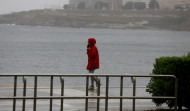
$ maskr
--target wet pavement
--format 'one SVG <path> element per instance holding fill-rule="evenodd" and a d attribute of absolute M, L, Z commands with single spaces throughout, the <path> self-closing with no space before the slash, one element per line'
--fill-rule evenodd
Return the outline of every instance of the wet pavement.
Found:
<path fill-rule="evenodd" d="M 85 99 L 64 99 L 64 111 L 84 111 L 85 109 Z M 148 110 L 155 109 L 165 109 L 168 107 L 165 105 L 160 106 L 162 107 L 156 107 L 156 105 L 149 99 L 137 99 L 136 102 L 136 111 Z M 85 96 L 86 92 L 84 87 L 70 86 L 66 86 L 65 88 L 64 95 L 67 96 L 77 96 L 75 97 L 81 96 Z M 37 111 L 48 111 L 49 109 L 50 100 L 45 99 L 47 100 L 37 100 Z M 108 110 L 111 111 L 119 111 L 119 106 L 120 100 L 118 99 L 109 99 L 108 102 Z M 0 100 L 0 111 L 11 111 L 13 102 L 10 100 Z M 123 99 L 123 111 L 128 111 L 132 110 L 132 100 L 130 99 Z M 40 96 L 49 96 L 50 94 L 50 89 L 46 87 L 39 87 L 37 91 L 39 97 Z M 138 87 L 136 90 L 136 96 L 150 97 L 150 95 L 146 92 L 146 88 L 144 87 Z M 0 88 L 0 96 L 12 96 L 13 93 L 12 88 Z M 97 100 L 95 99 L 89 99 L 88 102 L 88 110 L 91 111 L 96 111 Z M 120 89 L 117 87 L 112 87 L 110 88 L 109 89 L 109 96 L 119 96 L 120 94 Z M 123 90 L 123 95 L 128 97 L 132 96 L 134 90 L 130 87 L 125 87 Z M 58 100 L 53 100 L 53 111 L 59 111 L 61 102 L 57 99 Z M 31 100 L 26 100 L 26 111 L 33 111 L 33 101 Z M 22 102 L 21 100 L 17 100 L 16 107 L 16 111 L 21 111 L 22 109 Z M 61 89 L 55 87 L 53 90 L 53 95 L 56 96 L 60 96 Z M 105 109 L 105 101 L 104 99 L 100 99 L 100 111 L 104 111 Z M 31 97 L 32 95 L 33 97 L 34 90 L 32 87 L 30 88 L 27 87 L 27 96 Z M 97 94 L 97 89 L 93 90 L 88 90 L 89 96 L 96 96 Z M 18 87 L 17 92 L 17 96 L 22 96 L 23 89 Z M 105 87 L 101 87 L 101 91 L 100 92 L 101 96 L 105 96 Z"/>

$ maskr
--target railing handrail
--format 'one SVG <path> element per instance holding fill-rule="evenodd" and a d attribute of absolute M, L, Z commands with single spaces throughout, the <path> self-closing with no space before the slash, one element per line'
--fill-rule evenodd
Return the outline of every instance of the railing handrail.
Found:
<path fill-rule="evenodd" d="M 109 97 L 101 96 L 41 96 L 35 97 L 27 96 L 29 97 L 25 96 L 27 97 L 0 97 L 0 99 L 35 99 L 33 98 L 40 99 L 98 99 L 96 98 L 101 99 L 107 99 L 105 98 L 112 99 L 175 99 L 175 97 L 171 96 L 156 96 L 148 97 L 144 97 L 138 96 L 140 97 L 136 96 L 127 97 L 119 96 L 107 96 Z"/>
<path fill-rule="evenodd" d="M 133 99 L 133 111 L 135 111 L 135 99 L 174 99 L 175 101 L 175 111 L 177 111 L 177 87 L 178 83 L 177 82 L 177 78 L 173 75 L 163 75 L 143 74 L 138 74 L 140 75 L 134 74 L 59 74 L 55 73 L 51 74 L 25 74 L 19 73 L 21 74 L 16 73 L 18 74 L 0 74 L 0 77 L 14 77 L 14 86 L 13 97 L 0 97 L 0 100 L 11 99 L 13 100 L 13 111 L 17 110 L 16 109 L 16 100 L 18 99 L 22 99 L 23 101 L 23 111 L 25 111 L 25 100 L 28 99 L 33 99 L 34 101 L 33 111 L 36 111 L 36 100 L 39 99 L 49 99 L 50 101 L 50 111 L 52 111 L 52 100 L 55 99 L 61 99 L 61 106 L 60 110 L 63 111 L 63 99 L 86 99 L 85 111 L 88 111 L 88 99 L 97 99 L 97 111 L 99 111 L 99 103 L 100 103 L 99 99 L 105 99 L 105 111 L 109 110 L 108 109 L 108 99 L 120 99 L 120 110 L 122 111 L 122 99 Z M 174 95 L 176 96 L 160 96 L 144 97 L 140 97 L 136 96 L 136 77 L 165 77 L 174 78 L 175 80 L 175 91 Z M 64 96 L 64 78 L 62 77 L 86 77 L 86 96 Z M 100 96 L 100 80 L 98 77 L 98 85 L 97 96 L 88 96 L 88 85 L 89 77 L 92 76 L 106 77 L 106 91 L 105 96 Z M 37 96 L 37 91 L 38 87 L 37 84 L 38 80 L 37 78 L 39 77 L 51 77 L 50 82 L 50 96 Z M 121 77 L 120 80 L 120 96 L 109 96 L 108 92 L 109 90 L 109 77 Z M 133 96 L 129 97 L 127 97 L 123 96 L 123 77 L 131 77 L 131 80 L 133 84 Z M 30 97 L 26 96 L 26 85 L 27 81 L 26 77 L 31 77 L 33 76 L 34 78 L 34 96 Z M 55 77 L 60 77 L 61 87 L 61 96 L 53 96 L 53 78 Z M 19 77 L 23 77 L 23 97 L 17 97 L 17 78 Z"/>
<path fill-rule="evenodd" d="M 177 79 L 174 75 L 164 74 L 165 75 L 160 75 L 146 74 L 141 74 L 143 75 L 139 74 L 56 74 L 58 73 L 50 74 L 23 74 L 19 73 L 21 74 L 0 74 L 0 76 L 62 76 L 69 77 L 76 76 L 74 77 L 89 76 L 93 76 L 108 77 L 106 76 L 113 77 L 123 77 L 121 76 L 126 77 L 172 77 L 176 79 Z"/>

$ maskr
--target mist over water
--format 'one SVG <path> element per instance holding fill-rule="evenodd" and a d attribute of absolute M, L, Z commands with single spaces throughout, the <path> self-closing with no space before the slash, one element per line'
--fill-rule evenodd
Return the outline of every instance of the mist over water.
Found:
<path fill-rule="evenodd" d="M 190 32 L 180 31 L 173 31 L 151 30 L 139 30 L 117 29 L 96 29 L 74 28 L 43 27 L 22 26 L 6 25 L 0 25 L 0 73 L 60 73 L 64 74 L 73 73 L 81 74 L 88 73 L 86 69 L 87 62 L 86 47 L 88 38 L 92 37 L 96 38 L 97 42 L 97 46 L 99 51 L 100 61 L 100 69 L 95 71 L 95 73 L 106 74 L 121 74 L 125 73 L 136 74 L 150 74 L 153 68 L 153 64 L 156 58 L 163 56 L 181 56 L 188 53 L 190 46 Z"/>
<path fill-rule="evenodd" d="M 64 5 L 64 4 L 68 4 L 69 1 L 67 0 L 1 0 L 0 3 L 1 10 L 0 11 L 0 15 L 3 14 L 7 14 L 15 12 L 26 11 L 30 10 L 43 9 L 47 9 L 45 8 L 51 9 L 55 8 L 60 9 L 62 9 Z"/>

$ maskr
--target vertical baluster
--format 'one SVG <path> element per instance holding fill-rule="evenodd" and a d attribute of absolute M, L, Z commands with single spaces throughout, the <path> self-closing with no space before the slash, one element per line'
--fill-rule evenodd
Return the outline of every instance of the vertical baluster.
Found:
<path fill-rule="evenodd" d="M 98 82 L 97 80 L 98 84 L 97 96 L 100 96 L 100 78 L 98 76 Z M 97 111 L 99 111 L 100 101 L 99 97 L 98 99 L 97 97 Z"/>
<path fill-rule="evenodd" d="M 36 103 L 37 91 L 37 76 L 34 76 L 34 98 L 33 111 L 36 111 Z"/>
<path fill-rule="evenodd" d="M 26 81 L 27 83 L 26 78 L 24 75 L 23 80 L 23 97 L 27 96 L 26 95 L 26 83 L 27 85 Z M 22 111 L 25 111 L 25 99 L 23 99 L 23 104 Z"/>
<path fill-rule="evenodd" d="M 64 96 L 64 78 L 62 77 L 60 77 L 61 87 L 61 96 Z M 61 99 L 61 106 L 60 111 L 63 111 L 63 99 Z"/>
<path fill-rule="evenodd" d="M 89 76 L 87 76 L 86 79 L 86 96 L 88 96 L 88 92 L 89 80 Z M 85 111 L 88 111 L 88 98 L 86 98 L 85 105 Z"/>
<path fill-rule="evenodd" d="M 178 87 L 178 81 L 176 77 L 175 80 L 175 111 L 177 111 L 177 95 L 178 95 L 177 93 L 178 89 L 177 91 Z"/>
<path fill-rule="evenodd" d="M 53 76 L 51 76 L 50 89 L 50 96 L 53 96 Z M 50 111 L 52 111 L 52 103 L 53 103 L 52 99 L 50 99 Z"/>
<path fill-rule="evenodd" d="M 105 111 L 108 111 L 108 99 L 109 87 L 109 78 L 110 77 L 106 76 L 106 92 L 105 96 L 106 94 L 105 107 Z"/>
<path fill-rule="evenodd" d="M 136 95 L 136 77 L 130 77 L 132 78 L 133 86 L 133 97 L 137 96 Z M 135 99 L 133 99 L 133 111 L 135 111 Z"/>
<path fill-rule="evenodd" d="M 16 97 L 17 91 L 17 76 L 14 76 L 14 89 L 13 96 Z M 13 99 L 13 111 L 17 110 L 16 109 L 16 99 Z"/>
<path fill-rule="evenodd" d="M 121 76 L 120 81 L 120 96 L 122 97 L 123 95 L 123 76 Z M 120 102 L 120 111 L 122 111 L 123 100 L 121 97 Z"/>

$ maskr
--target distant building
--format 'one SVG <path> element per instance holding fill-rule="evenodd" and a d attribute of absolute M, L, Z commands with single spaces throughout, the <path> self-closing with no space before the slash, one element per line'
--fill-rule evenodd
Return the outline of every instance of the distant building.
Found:
<path fill-rule="evenodd" d="M 173 9 L 177 6 L 179 6 L 185 8 L 189 3 L 190 5 L 190 0 L 157 0 L 160 6 L 160 9 Z"/>
<path fill-rule="evenodd" d="M 98 0 L 85 0 L 86 8 L 89 9 L 94 9 L 94 7 L 96 3 Z"/>
<path fill-rule="evenodd" d="M 125 5 L 126 3 L 131 1 L 136 2 L 145 2 L 146 6 L 146 8 L 150 8 L 148 6 L 150 1 L 152 0 L 69 0 L 69 4 L 70 8 L 77 9 L 77 7 L 80 2 L 84 2 L 85 4 L 85 8 L 88 9 L 94 9 L 95 5 L 98 1 L 101 1 L 108 4 L 108 5 L 107 9 L 112 10 L 116 10 L 121 9 L 122 5 Z M 189 8 L 190 6 L 189 7 L 190 3 L 190 0 L 156 0 L 159 4 L 160 9 L 173 9 L 177 6 L 179 6 L 185 8 Z"/>
<path fill-rule="evenodd" d="M 77 7 L 80 2 L 84 2 L 85 4 L 86 9 L 94 9 L 95 8 L 95 4 L 99 1 L 101 1 L 108 4 L 108 7 L 107 8 L 111 10 L 111 9 L 114 10 L 121 9 L 122 5 L 122 0 L 69 0 L 69 4 L 70 8 L 77 9 Z"/>
<path fill-rule="evenodd" d="M 177 6 L 179 6 L 185 9 L 185 8 L 189 8 L 190 0 L 175 0 L 174 7 Z"/>
<path fill-rule="evenodd" d="M 107 2 L 109 5 L 109 9 L 115 10 L 120 9 L 121 9 L 123 1 L 124 0 L 102 0 L 103 2 Z"/>
<path fill-rule="evenodd" d="M 174 9 L 175 0 L 157 0 L 159 4 L 161 10 L 162 9 Z"/>
<path fill-rule="evenodd" d="M 146 8 L 148 8 L 148 3 L 149 5 L 150 0 L 123 0 L 123 3 L 122 4 L 124 5 L 128 2 L 144 2 L 146 4 Z"/>

